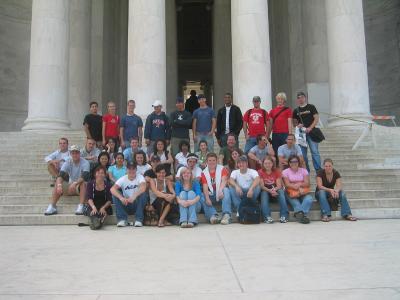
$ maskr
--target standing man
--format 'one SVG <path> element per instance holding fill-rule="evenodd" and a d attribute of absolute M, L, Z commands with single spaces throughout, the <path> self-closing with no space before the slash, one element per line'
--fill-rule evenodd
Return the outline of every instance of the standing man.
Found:
<path fill-rule="evenodd" d="M 150 158 L 150 155 L 153 151 L 154 144 L 156 140 L 160 139 L 165 140 L 168 145 L 171 137 L 171 132 L 168 118 L 162 110 L 162 105 L 161 101 L 157 100 L 153 104 L 154 111 L 148 116 L 146 120 L 144 136 L 147 149 L 147 154 Z"/>
<path fill-rule="evenodd" d="M 198 97 L 196 96 L 196 92 L 195 90 L 191 90 L 190 92 L 190 96 L 186 101 L 185 106 L 185 110 L 193 114 L 194 111 L 199 108 L 200 104 L 199 106 Z"/>
<path fill-rule="evenodd" d="M 118 149 L 120 143 L 118 142 L 119 140 L 119 127 L 120 119 L 118 115 L 116 115 L 116 106 L 114 102 L 108 102 L 107 107 L 108 112 L 107 114 L 103 116 L 102 131 L 103 141 L 103 145 L 105 148 L 107 141 L 111 138 L 115 139 L 116 144 L 116 148 Z"/>
<path fill-rule="evenodd" d="M 218 144 L 221 148 L 227 145 L 227 135 L 231 133 L 236 136 L 237 145 L 238 147 L 238 138 L 243 125 L 243 117 L 240 108 L 232 103 L 232 93 L 225 93 L 224 100 L 225 106 L 219 109 L 217 115 L 217 127 L 216 136 Z"/>
<path fill-rule="evenodd" d="M 80 157 L 80 151 L 78 147 L 72 144 L 70 151 L 71 156 L 62 166 L 53 191 L 51 203 L 49 205 L 44 214 L 47 216 L 57 214 L 57 209 L 56 205 L 61 196 L 70 196 L 79 195 L 79 204 L 76 210 L 75 215 L 83 215 L 83 205 L 85 201 L 86 191 L 86 183 L 89 179 L 90 175 L 90 166 L 88 161 Z"/>
<path fill-rule="evenodd" d="M 94 101 L 92 101 L 89 105 L 90 109 L 90 113 L 85 116 L 83 123 L 87 139 L 88 138 L 94 139 L 96 141 L 97 147 L 101 147 L 103 139 L 102 134 L 102 116 L 98 114 L 98 103 Z"/>
<path fill-rule="evenodd" d="M 202 94 L 198 95 L 198 100 L 200 107 L 194 111 L 193 116 L 193 125 L 192 123 L 193 138 L 195 147 L 195 151 L 198 151 L 199 147 L 199 142 L 203 140 L 207 141 L 208 147 L 208 151 L 213 153 L 214 149 L 214 141 L 213 137 L 216 127 L 216 118 L 214 110 L 211 107 L 207 106 L 206 97 Z"/>
<path fill-rule="evenodd" d="M 175 157 L 175 155 L 179 153 L 179 145 L 181 141 L 185 141 L 190 144 L 189 130 L 192 126 L 192 116 L 189 112 L 185 110 L 184 102 L 182 97 L 178 97 L 176 102 L 176 106 L 177 110 L 171 113 L 170 117 L 171 125 L 171 148 L 172 156 Z"/>
<path fill-rule="evenodd" d="M 127 114 L 121 119 L 120 126 L 120 133 L 121 147 L 124 149 L 129 146 L 129 144 L 132 138 L 137 138 L 139 142 L 139 147 L 143 146 L 142 145 L 142 134 L 143 124 L 142 120 L 139 116 L 134 113 L 135 107 L 135 100 L 129 100 L 127 104 Z"/>
<path fill-rule="evenodd" d="M 319 117 L 318 112 L 315 106 L 311 104 L 307 103 L 306 94 L 301 91 L 297 93 L 297 102 L 298 106 L 293 112 L 293 118 L 294 126 L 297 126 L 299 128 L 305 128 L 306 136 L 306 140 L 311 152 L 314 169 L 317 171 L 321 169 L 321 160 L 319 151 L 318 146 L 318 142 L 315 142 L 312 137 L 316 127 L 319 121 Z M 307 154 L 307 147 L 300 146 L 302 151 L 307 170 L 310 171 Z"/>
<path fill-rule="evenodd" d="M 63 137 L 59 139 L 59 149 L 57 150 L 45 157 L 45 160 L 47 164 L 48 170 L 51 176 L 55 179 L 58 175 L 61 168 L 63 164 L 68 158 L 70 154 L 68 150 L 68 139 Z"/>
<path fill-rule="evenodd" d="M 258 135 L 263 135 L 268 138 L 270 135 L 270 125 L 268 113 L 264 109 L 260 108 L 261 100 L 260 96 L 253 96 L 253 108 L 248 110 L 243 117 L 243 129 L 246 141 L 244 152 L 247 154 L 251 148 L 257 145 L 257 141 L 256 140 Z"/>

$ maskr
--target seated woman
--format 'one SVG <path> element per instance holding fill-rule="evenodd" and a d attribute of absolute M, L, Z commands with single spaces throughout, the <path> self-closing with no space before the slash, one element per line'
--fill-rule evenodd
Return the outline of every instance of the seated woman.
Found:
<path fill-rule="evenodd" d="M 176 197 L 172 181 L 166 177 L 166 171 L 164 165 L 161 164 L 156 167 L 155 174 L 156 172 L 156 178 L 149 178 L 150 188 L 149 190 L 150 202 L 157 212 L 159 217 L 158 227 L 163 227 L 166 225 L 170 225 L 176 220 L 172 220 L 176 217 L 174 215 L 177 210 L 177 206 L 173 207 L 174 205 L 175 197 Z"/>
<path fill-rule="evenodd" d="M 99 154 L 98 159 L 98 161 L 93 167 L 91 171 L 91 179 L 95 179 L 95 175 L 94 170 L 99 166 L 101 166 L 106 169 L 107 171 L 110 165 L 110 156 L 108 152 L 104 150 Z M 109 180 L 108 173 L 106 170 L 106 180 Z"/>
<path fill-rule="evenodd" d="M 124 164 L 124 155 L 120 152 L 115 155 L 115 159 L 116 163 L 108 168 L 108 172 L 109 178 L 112 184 L 114 184 L 116 181 L 127 173 L 127 169 L 125 165 Z"/>
<path fill-rule="evenodd" d="M 261 210 L 264 218 L 264 222 L 270 224 L 274 222 L 271 216 L 271 213 L 269 205 L 270 199 L 273 198 L 278 199 L 280 207 L 280 223 L 286 223 L 288 219 L 288 209 L 285 196 L 283 189 L 281 174 L 279 170 L 275 168 L 275 162 L 271 156 L 268 156 L 264 159 L 262 167 L 258 172 L 260 177 L 261 197 Z"/>
<path fill-rule="evenodd" d="M 231 173 L 233 171 L 239 169 L 238 165 L 239 157 L 243 155 L 244 154 L 242 150 L 238 148 L 234 148 L 236 149 L 232 150 L 231 155 L 228 161 L 228 168 Z"/>
<path fill-rule="evenodd" d="M 111 137 L 108 141 L 107 145 L 106 143 L 105 150 L 109 153 L 110 159 L 110 165 L 114 165 L 115 163 L 115 157 L 118 152 L 118 148 L 116 147 L 116 143 L 114 139 L 112 138 Z"/>
<path fill-rule="evenodd" d="M 111 187 L 110 183 L 106 179 L 106 170 L 103 166 L 99 166 L 94 169 L 95 179 L 91 180 L 87 185 L 86 195 L 86 199 L 88 204 L 87 209 L 84 214 L 90 218 L 90 228 L 93 230 L 100 229 L 102 226 L 107 216 L 112 214 L 112 210 L 111 206 L 112 200 L 111 193 L 110 191 Z"/>
<path fill-rule="evenodd" d="M 175 159 L 175 171 L 177 171 L 180 167 L 185 166 L 186 168 L 187 164 L 187 157 L 190 152 L 190 145 L 187 141 L 183 140 L 179 143 L 179 148 L 180 152 L 176 154 Z"/>
<path fill-rule="evenodd" d="M 165 169 L 170 175 L 171 171 L 171 167 L 174 161 L 172 156 L 170 152 L 167 149 L 167 145 L 165 140 L 159 139 L 154 144 L 153 152 L 150 156 L 150 161 L 152 157 L 152 156 L 157 155 L 160 159 L 160 163 L 164 165 L 165 165 Z"/>
<path fill-rule="evenodd" d="M 147 162 L 147 157 L 146 153 L 142 150 L 138 150 L 140 151 L 134 153 L 133 156 L 134 163 L 135 161 L 137 165 L 137 174 L 144 176 L 144 174 L 147 170 L 151 169 L 151 167 Z"/>
<path fill-rule="evenodd" d="M 197 217 L 196 212 L 200 211 L 201 205 L 199 201 L 201 194 L 200 185 L 198 181 L 193 179 L 192 171 L 188 168 L 182 166 L 180 169 L 180 180 L 175 183 L 175 192 L 177 196 L 177 201 L 179 205 L 180 217 L 179 221 L 182 228 L 193 228 L 197 223 Z"/>
<path fill-rule="evenodd" d="M 198 163 L 199 167 L 203 170 L 207 167 L 206 162 L 208 151 L 208 145 L 207 141 L 203 140 L 199 142 L 199 151 L 195 153 L 198 157 Z"/>
<path fill-rule="evenodd" d="M 317 182 L 316 199 L 320 201 L 322 220 L 324 222 L 328 222 L 330 221 L 332 206 L 331 208 L 331 203 L 337 206 L 338 203 L 340 203 L 341 209 L 341 216 L 345 219 L 351 221 L 355 221 L 358 219 L 353 216 L 352 215 L 350 207 L 348 201 L 344 192 L 342 189 L 342 182 L 341 177 L 338 171 L 333 168 L 333 162 L 330 158 L 325 159 L 323 164 L 324 168 L 318 171 L 317 176 Z"/>
<path fill-rule="evenodd" d="M 312 196 L 310 194 L 310 181 L 309 174 L 307 170 L 299 167 L 300 160 L 298 156 L 293 155 L 288 158 L 289 168 L 285 169 L 282 173 L 284 184 L 286 188 L 286 192 L 287 198 L 294 210 L 294 214 L 299 223 L 307 224 L 311 222 L 307 216 L 311 208 L 313 200 Z"/>

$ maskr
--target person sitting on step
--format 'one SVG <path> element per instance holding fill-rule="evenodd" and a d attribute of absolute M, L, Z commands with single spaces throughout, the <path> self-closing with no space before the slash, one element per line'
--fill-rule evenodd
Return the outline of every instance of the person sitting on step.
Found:
<path fill-rule="evenodd" d="M 98 157 L 100 153 L 100 148 L 99 150 L 96 146 L 96 142 L 94 139 L 90 138 L 88 138 L 86 142 L 86 143 L 85 147 L 81 149 L 81 158 L 83 158 L 85 159 L 90 163 L 91 169 L 94 168 L 98 161 Z"/>
<path fill-rule="evenodd" d="M 279 167 L 283 170 L 289 167 L 288 164 L 288 159 L 291 155 L 295 155 L 299 157 L 300 161 L 300 166 L 305 168 L 305 164 L 301 148 L 297 143 L 296 145 L 296 139 L 294 134 L 288 134 L 287 138 L 286 139 L 286 144 L 282 145 L 278 148 Z"/>
<path fill-rule="evenodd" d="M 249 167 L 255 170 L 257 170 L 261 168 L 262 164 L 263 161 L 266 156 L 269 155 L 275 159 L 275 153 L 272 146 L 265 135 L 258 135 L 256 139 L 257 145 L 256 145 L 250 149 L 248 153 L 249 163 Z"/>
<path fill-rule="evenodd" d="M 331 210 L 337 210 L 339 204 L 340 204 L 341 216 L 346 220 L 351 221 L 355 221 L 358 219 L 352 215 L 351 210 L 346 196 L 342 188 L 342 181 L 340 173 L 335 169 L 333 167 L 333 161 L 328 158 L 323 161 L 323 168 L 317 172 L 317 182 L 316 197 L 320 203 L 322 219 L 323 222 L 329 222 L 331 219 Z"/>
<path fill-rule="evenodd" d="M 59 174 L 59 172 L 61 168 L 65 161 L 69 158 L 70 154 L 69 150 L 68 149 L 68 139 L 63 137 L 59 139 L 59 149 L 57 150 L 45 157 L 45 162 L 47 163 L 47 167 L 50 174 L 53 178 L 55 180 Z M 54 187 L 54 184 L 50 185 Z"/>
<path fill-rule="evenodd" d="M 186 140 L 182 140 L 179 144 L 179 150 L 180 152 L 175 155 L 175 171 L 178 171 L 180 167 L 185 166 L 186 168 L 187 164 L 187 157 L 190 152 L 190 144 Z"/>
<path fill-rule="evenodd" d="M 185 168 L 189 169 L 192 173 L 192 175 L 194 180 L 198 180 L 200 182 L 202 171 L 202 170 L 197 164 L 198 159 L 197 155 L 193 153 L 189 153 L 187 156 L 187 167 Z M 176 174 L 176 180 L 180 180 L 181 178 L 181 170 L 182 168 L 183 167 L 179 168 Z"/>
<path fill-rule="evenodd" d="M 90 165 L 88 161 L 81 157 L 79 146 L 73 145 L 70 149 L 70 153 L 71 157 L 67 159 L 60 169 L 60 173 L 56 180 L 56 183 L 52 195 L 51 202 L 45 212 L 45 215 L 52 215 L 57 214 L 57 209 L 56 204 L 62 195 L 68 196 L 79 195 L 79 204 L 76 210 L 75 215 L 83 215 L 83 204 L 85 203 L 86 189 L 86 183 L 90 177 Z"/>

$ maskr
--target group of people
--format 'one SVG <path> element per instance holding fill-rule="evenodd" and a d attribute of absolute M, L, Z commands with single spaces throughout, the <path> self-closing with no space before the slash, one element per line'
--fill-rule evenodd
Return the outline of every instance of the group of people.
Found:
<path fill-rule="evenodd" d="M 135 214 L 134 226 L 155 225 L 162 227 L 175 223 L 183 228 L 193 228 L 198 222 L 197 215 L 201 210 L 210 224 L 220 223 L 226 225 L 232 222 L 232 214 L 236 213 L 241 221 L 245 222 L 252 210 L 246 209 L 260 207 L 262 220 L 266 223 L 275 222 L 271 216 L 270 201 L 274 199 L 280 204 L 280 223 L 287 223 L 289 215 L 288 203 L 293 208 L 295 218 L 301 223 L 306 224 L 310 222 L 308 215 L 313 202 L 310 187 L 310 171 L 306 150 L 310 148 L 317 184 L 315 195 L 321 206 L 321 221 L 330 222 L 332 209 L 337 210 L 340 204 L 341 215 L 347 220 L 355 221 L 342 188 L 342 180 L 331 159 L 325 159 L 322 166 L 317 144 L 322 140 L 315 131 L 319 120 L 318 112 L 314 105 L 308 103 L 304 91 L 297 94 L 298 107 L 293 110 L 287 106 L 285 93 L 278 93 L 276 97 L 277 106 L 268 112 L 260 107 L 261 99 L 257 96 L 253 97 L 253 107 L 242 114 L 241 109 L 233 103 L 231 93 L 224 94 L 224 106 L 216 113 L 208 106 L 206 97 L 192 92 L 186 104 L 182 98 L 176 100 L 176 111 L 167 116 L 160 101 L 153 102 L 154 111 L 146 118 L 143 132 L 143 121 L 135 112 L 135 100 L 127 101 L 127 114 L 121 118 L 116 113 L 115 103 L 109 102 L 107 106 L 108 113 L 100 117 L 97 102 L 90 102 L 90 113 L 85 116 L 83 123 L 87 138 L 85 146 L 81 149 L 74 144 L 68 149 L 68 140 L 64 138 L 59 139 L 59 149 L 45 158 L 49 172 L 54 177 L 54 188 L 51 201 L 44 215 L 57 214 L 57 203 L 62 195 L 79 195 L 79 204 L 75 213 L 89 216 L 92 229 L 100 228 L 108 215 L 112 214 L 113 203 L 119 227 L 129 226 L 128 215 Z M 242 129 L 246 140 L 244 150 L 240 149 L 238 139 Z M 296 144 L 297 133 L 303 134 L 303 144 Z M 218 155 L 214 151 L 214 135 L 220 148 Z M 190 151 L 190 129 L 193 137 L 194 151 Z"/>

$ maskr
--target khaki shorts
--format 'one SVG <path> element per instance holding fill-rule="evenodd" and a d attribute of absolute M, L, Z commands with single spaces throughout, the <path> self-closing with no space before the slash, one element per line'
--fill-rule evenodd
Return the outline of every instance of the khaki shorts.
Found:
<path fill-rule="evenodd" d="M 68 193 L 69 188 L 70 184 L 67 182 L 63 181 L 62 186 L 62 191 L 63 195 L 68 195 L 72 196 L 75 195 L 79 195 L 80 193 L 80 185 L 76 186 L 75 194 L 72 195 Z"/>

